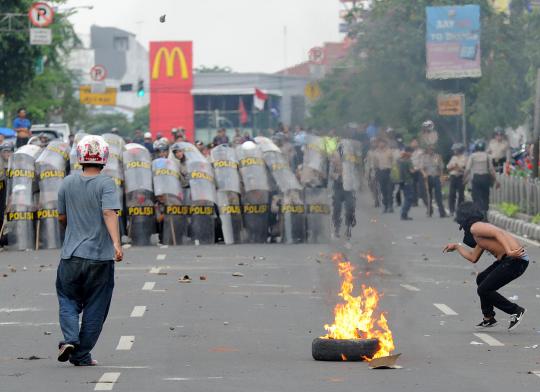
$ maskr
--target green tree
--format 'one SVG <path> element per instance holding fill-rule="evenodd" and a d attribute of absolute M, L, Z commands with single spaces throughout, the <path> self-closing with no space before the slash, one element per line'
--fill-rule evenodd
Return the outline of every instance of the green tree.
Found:
<path fill-rule="evenodd" d="M 455 118 L 437 117 L 436 98 L 440 92 L 462 92 L 466 94 L 468 126 L 474 135 L 487 136 L 495 126 L 515 126 L 524 122 L 532 113 L 532 99 L 537 68 L 540 63 L 540 49 L 537 44 L 540 37 L 540 12 L 526 12 L 525 1 L 517 0 L 513 2 L 512 17 L 494 13 L 487 0 L 476 1 L 481 7 L 482 28 L 481 39 L 483 77 L 475 79 L 445 80 L 427 80 L 425 74 L 425 33 L 426 29 L 425 6 L 468 4 L 469 0 L 423 0 L 408 2 L 397 0 L 380 0 L 374 3 L 371 11 L 364 13 L 362 22 L 355 25 L 351 35 L 358 39 L 349 57 L 321 82 L 323 97 L 312 107 L 312 125 L 319 127 L 339 126 L 351 121 L 367 123 L 376 120 L 381 124 L 414 134 L 423 120 L 430 118 L 435 120 L 442 134 L 452 139 L 459 139 Z"/>

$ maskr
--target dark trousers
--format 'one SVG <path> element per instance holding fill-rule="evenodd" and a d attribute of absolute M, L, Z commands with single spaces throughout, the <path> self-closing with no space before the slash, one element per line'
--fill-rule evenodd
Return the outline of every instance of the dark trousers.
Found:
<path fill-rule="evenodd" d="M 342 221 L 342 208 L 344 203 L 345 209 L 345 224 L 348 228 L 354 226 L 355 222 L 355 213 L 356 201 L 354 191 L 345 191 L 343 188 L 343 183 L 339 180 L 335 180 L 333 183 L 333 211 L 332 218 L 335 231 L 339 231 Z"/>
<path fill-rule="evenodd" d="M 89 364 L 92 360 L 90 352 L 96 344 L 109 311 L 114 285 L 114 261 L 96 261 L 75 257 L 69 259 L 61 259 L 57 273 L 56 287 L 59 304 L 59 320 L 65 343 L 69 343 L 75 345 L 75 351 L 71 354 L 70 362 L 79 365 Z M 82 322 L 79 329 L 79 316 L 82 312 Z"/>
<path fill-rule="evenodd" d="M 457 206 L 464 202 L 464 196 L 465 186 L 463 180 L 463 175 L 458 176 L 450 175 L 449 194 L 449 199 L 448 201 L 450 214 L 454 214 Z M 457 204 L 455 203 L 457 199 Z"/>
<path fill-rule="evenodd" d="M 381 192 L 382 196 L 382 200 L 385 211 L 389 210 L 393 208 L 393 190 L 394 186 L 391 180 L 391 169 L 383 169 L 381 170 L 377 170 L 376 174 L 378 183 L 379 183 L 379 188 Z"/>
<path fill-rule="evenodd" d="M 473 201 L 480 209 L 484 213 L 485 217 L 489 208 L 489 204 L 491 181 L 491 174 L 484 174 L 480 175 L 475 173 L 472 180 L 472 197 Z"/>
<path fill-rule="evenodd" d="M 428 189 L 430 198 L 429 213 L 430 217 L 433 213 L 432 204 L 434 197 L 439 211 L 440 216 L 442 217 L 446 216 L 446 214 L 443 203 L 440 177 L 436 176 L 428 176 Z"/>
<path fill-rule="evenodd" d="M 523 274 L 527 268 L 529 263 L 528 261 L 507 257 L 503 257 L 500 261 L 496 261 L 477 276 L 477 291 L 480 298 L 482 311 L 485 317 L 491 318 L 495 316 L 494 307 L 508 314 L 517 314 L 521 309 L 518 305 L 511 302 L 505 297 L 496 291 L 500 289 Z"/>
<path fill-rule="evenodd" d="M 403 190 L 403 202 L 401 212 L 401 217 L 403 218 L 407 218 L 408 216 L 409 211 L 413 203 L 414 199 L 414 183 L 410 182 L 412 183 L 404 183 L 402 188 Z"/>
<path fill-rule="evenodd" d="M 425 206 L 427 206 L 428 202 L 427 201 L 427 196 L 425 186 L 424 178 L 421 172 L 420 171 L 416 171 L 413 175 L 414 184 L 413 189 L 414 194 L 413 195 L 413 205 L 418 205 L 418 201 L 419 197 L 423 201 Z"/>

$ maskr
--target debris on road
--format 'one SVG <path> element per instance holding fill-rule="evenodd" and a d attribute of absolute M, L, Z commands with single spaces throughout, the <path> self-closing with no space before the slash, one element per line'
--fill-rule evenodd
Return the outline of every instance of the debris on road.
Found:
<path fill-rule="evenodd" d="M 191 279 L 189 276 L 190 275 L 184 275 L 183 277 L 178 279 L 178 282 L 183 283 L 191 283 L 192 280 Z"/>
<path fill-rule="evenodd" d="M 231 275 L 234 277 L 244 277 L 244 274 L 243 274 L 239 272 L 235 272 Z"/>

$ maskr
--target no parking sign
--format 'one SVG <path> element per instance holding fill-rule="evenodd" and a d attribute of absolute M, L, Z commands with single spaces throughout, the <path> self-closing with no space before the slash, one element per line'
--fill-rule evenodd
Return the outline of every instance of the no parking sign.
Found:
<path fill-rule="evenodd" d="M 37 2 L 32 5 L 28 13 L 29 19 L 33 26 L 38 27 L 46 27 L 50 25 L 53 21 L 54 17 L 54 12 L 51 6 L 46 3 L 42 2 Z"/>

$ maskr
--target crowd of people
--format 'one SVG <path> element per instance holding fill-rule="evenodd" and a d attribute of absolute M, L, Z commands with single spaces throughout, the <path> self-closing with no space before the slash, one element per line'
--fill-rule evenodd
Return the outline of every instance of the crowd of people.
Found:
<path fill-rule="evenodd" d="M 400 216 L 402 220 L 411 220 L 409 213 L 411 207 L 417 207 L 421 199 L 426 209 L 426 214 L 430 217 L 434 215 L 434 203 L 441 218 L 455 214 L 456 207 L 464 201 L 466 188 L 470 188 L 473 200 L 485 214 L 489 210 L 490 187 L 497 186 L 496 173 L 502 173 L 506 164 L 510 158 L 510 147 L 501 128 L 495 128 L 493 138 L 487 143 L 479 138 L 469 148 L 461 143 L 453 143 L 450 161 L 445 162 L 438 150 L 438 133 L 433 122 L 429 120 L 423 123 L 419 134 L 406 145 L 400 136 L 390 127 L 382 134 L 372 137 L 366 157 L 366 172 L 369 186 L 374 199 L 375 207 L 382 207 L 383 213 L 393 213 L 395 204 L 401 207 Z M 446 206 L 443 199 L 443 186 L 446 182 L 448 186 L 448 194 Z"/>

